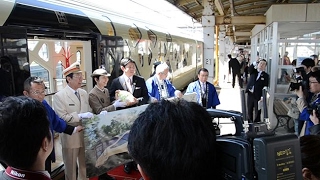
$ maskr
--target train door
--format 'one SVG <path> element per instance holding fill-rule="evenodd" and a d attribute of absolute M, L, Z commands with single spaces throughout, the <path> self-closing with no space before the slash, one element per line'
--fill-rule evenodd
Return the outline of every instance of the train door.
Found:
<path fill-rule="evenodd" d="M 30 71 L 28 55 L 27 36 L 26 29 L 20 28 L 6 27 L 0 26 L 0 84 L 1 82 L 0 89 L 0 101 L 4 99 L 4 97 L 22 95 L 23 88 L 23 84 L 26 78 L 30 77 Z"/>
<path fill-rule="evenodd" d="M 111 71 L 111 76 L 109 77 L 109 81 L 107 86 L 108 88 L 111 84 L 112 80 L 116 78 L 121 75 L 122 75 L 122 72 L 120 68 L 120 62 L 124 55 L 124 51 L 123 49 L 124 45 L 123 38 L 119 36 L 101 36 L 100 45 L 100 60 L 99 67 L 103 67 L 110 73 Z"/>

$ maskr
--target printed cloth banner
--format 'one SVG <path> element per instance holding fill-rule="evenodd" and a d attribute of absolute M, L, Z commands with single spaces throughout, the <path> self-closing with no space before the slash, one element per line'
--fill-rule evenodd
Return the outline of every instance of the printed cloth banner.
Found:
<path fill-rule="evenodd" d="M 140 106 L 116 111 L 109 112 L 105 115 L 96 115 L 90 119 L 84 119 L 82 122 L 84 128 L 84 134 L 85 152 L 86 160 L 87 176 L 92 177 L 100 175 L 104 173 L 113 168 L 132 160 L 128 153 L 127 144 L 128 139 L 129 131 L 134 121 L 140 113 L 144 111 L 148 105 L 144 105 Z"/>

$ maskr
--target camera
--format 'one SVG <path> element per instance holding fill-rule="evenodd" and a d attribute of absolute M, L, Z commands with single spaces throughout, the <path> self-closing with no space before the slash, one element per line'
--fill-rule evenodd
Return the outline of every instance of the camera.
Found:
<path fill-rule="evenodd" d="M 293 134 L 281 135 L 276 135 L 274 131 L 268 129 L 268 125 L 265 123 L 252 123 L 246 124 L 244 123 L 242 113 L 238 112 L 213 109 L 207 109 L 207 111 L 210 115 L 212 119 L 217 118 L 229 118 L 234 122 L 236 131 L 234 135 L 221 135 L 217 137 L 217 154 L 220 174 L 218 175 L 219 179 L 230 180 L 237 180 L 241 179 L 252 180 L 289 179 L 293 179 L 298 180 L 302 179 L 302 175 L 300 144 L 297 136 Z"/>
<path fill-rule="evenodd" d="M 290 91 L 299 90 L 300 86 L 302 86 L 302 90 L 307 89 L 308 89 L 308 85 L 306 81 L 305 82 L 306 74 L 306 73 L 303 67 L 297 67 L 299 68 L 295 68 L 294 71 L 296 74 L 300 74 L 301 75 L 295 78 L 296 82 L 291 82 L 289 88 L 290 86 Z"/>
<path fill-rule="evenodd" d="M 290 91 L 299 90 L 300 86 L 302 86 L 302 90 L 306 89 L 305 88 L 305 87 L 302 81 L 297 83 L 291 82 L 289 86 L 290 87 Z"/>
<path fill-rule="evenodd" d="M 307 107 L 307 112 L 311 115 L 313 115 L 313 110 L 315 110 L 317 118 L 319 118 L 320 120 L 320 103 L 317 103 L 311 107 Z"/>

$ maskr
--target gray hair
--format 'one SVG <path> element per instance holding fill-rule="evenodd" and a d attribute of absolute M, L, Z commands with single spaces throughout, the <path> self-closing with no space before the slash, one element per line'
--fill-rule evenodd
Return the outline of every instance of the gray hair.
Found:
<path fill-rule="evenodd" d="M 162 73 L 167 69 L 169 69 L 169 67 L 166 63 L 162 63 L 156 67 L 156 74 L 161 73 Z"/>

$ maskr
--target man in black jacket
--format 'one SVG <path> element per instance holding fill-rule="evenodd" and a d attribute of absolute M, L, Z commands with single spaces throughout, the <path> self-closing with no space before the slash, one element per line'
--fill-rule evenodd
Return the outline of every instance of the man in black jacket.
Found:
<path fill-rule="evenodd" d="M 229 62 L 229 74 L 231 74 L 231 68 L 232 70 L 232 85 L 233 89 L 235 85 L 235 79 L 237 75 L 238 78 L 239 85 L 242 89 L 243 87 L 242 79 L 241 77 L 240 70 L 241 68 L 240 63 L 236 58 L 232 58 L 231 54 L 228 54 L 228 58 L 230 59 Z"/>
<path fill-rule="evenodd" d="M 262 96 L 262 91 L 264 87 L 268 86 L 269 82 L 269 76 L 265 71 L 264 73 L 267 63 L 265 59 L 261 59 L 258 64 L 256 69 L 255 70 L 254 65 L 249 66 L 251 73 L 250 78 L 246 88 L 246 92 L 248 93 L 247 98 L 247 106 L 249 122 L 259 122 L 261 121 L 260 117 L 261 113 L 262 112 L 258 110 L 258 102 L 261 100 Z M 255 113 L 255 118 L 253 118 L 253 110 Z"/>

